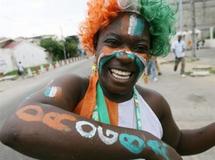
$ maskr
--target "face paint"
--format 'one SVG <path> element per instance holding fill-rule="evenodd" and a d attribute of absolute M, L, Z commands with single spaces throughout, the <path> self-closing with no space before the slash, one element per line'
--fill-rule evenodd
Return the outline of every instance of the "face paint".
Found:
<path fill-rule="evenodd" d="M 103 130 L 102 127 L 99 126 L 98 129 L 98 133 L 99 137 L 103 143 L 105 143 L 107 145 L 111 145 L 115 143 L 118 139 L 118 133 L 115 132 L 108 129 L 106 131 L 106 135 L 109 137 L 107 137 L 103 134 Z"/>
<path fill-rule="evenodd" d="M 109 61 L 114 58 L 118 58 L 122 56 L 126 56 L 130 59 L 134 60 L 134 62 L 137 66 L 138 70 L 138 78 L 140 77 L 144 70 L 145 69 L 146 61 L 143 57 L 139 56 L 137 53 L 129 52 L 131 51 L 127 51 L 117 50 L 119 51 L 114 51 L 110 54 L 106 53 L 101 53 L 98 59 L 98 63 L 97 66 L 98 64 L 99 73 L 101 74 L 103 66 Z"/>
<path fill-rule="evenodd" d="M 166 145 L 162 144 L 157 141 L 153 140 L 149 140 L 148 142 L 147 140 L 147 146 L 151 148 L 156 154 L 161 156 L 165 158 L 165 160 L 169 160 L 169 158 L 167 154 L 167 149 Z"/>
<path fill-rule="evenodd" d="M 28 122 L 37 122 L 42 120 L 44 113 L 41 107 L 40 106 L 32 105 L 28 105 L 30 106 L 26 106 L 20 109 L 16 112 L 16 116 L 20 119 Z M 30 113 L 31 112 L 33 113 Z"/>
<path fill-rule="evenodd" d="M 86 121 L 80 121 L 76 123 L 76 129 L 81 136 L 87 138 L 91 138 L 95 136 L 97 128 L 96 130 L 96 127 L 94 125 Z M 83 128 L 84 125 L 91 127 L 91 131 L 84 131 Z"/>
<path fill-rule="evenodd" d="M 53 97 L 58 97 L 62 96 L 62 88 L 54 86 L 50 87 L 49 87 L 45 90 L 44 94 L 46 97 L 55 98 Z"/>
<path fill-rule="evenodd" d="M 71 127 L 70 129 L 67 125 L 62 124 L 62 121 L 66 121 L 64 120 L 73 122 L 77 119 L 76 118 L 70 115 L 66 114 L 61 114 L 53 112 L 49 112 L 51 113 L 48 113 L 44 116 L 43 121 L 43 123 L 50 127 L 51 128 L 61 131 L 63 131 L 67 132 L 71 131 Z"/>
<path fill-rule="evenodd" d="M 144 140 L 143 140 L 137 136 L 133 135 L 126 134 L 122 134 L 119 136 L 119 140 L 122 145 L 131 152 L 135 154 L 137 154 L 141 153 L 146 146 L 145 147 L 145 143 Z"/>
<path fill-rule="evenodd" d="M 128 30 L 128 34 L 132 36 L 141 36 L 143 34 L 144 28 L 144 23 L 142 19 L 138 18 L 136 17 L 138 16 L 132 15 L 130 17 Z"/>

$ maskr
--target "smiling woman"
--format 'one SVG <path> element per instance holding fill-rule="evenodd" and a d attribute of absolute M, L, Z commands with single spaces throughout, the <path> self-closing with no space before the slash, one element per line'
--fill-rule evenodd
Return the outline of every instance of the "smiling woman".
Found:
<path fill-rule="evenodd" d="M 89 78 L 84 78 L 74 75 L 66 75 L 55 80 L 46 87 L 39 91 L 19 105 L 18 110 L 7 120 L 0 133 L 0 140 L 5 144 L 22 153 L 39 159 L 68 160 L 72 159 L 77 160 L 99 159 L 104 160 L 115 160 L 119 159 L 126 160 L 135 159 L 160 160 L 181 160 L 180 155 L 186 155 L 199 153 L 213 147 L 215 143 L 214 137 L 215 131 L 215 125 L 214 123 L 206 127 L 194 130 L 180 130 L 177 126 L 172 116 L 169 105 L 163 97 L 157 92 L 135 85 L 138 79 L 144 71 L 148 58 L 153 54 L 160 55 L 167 54 L 169 47 L 169 39 L 172 32 L 171 25 L 173 21 L 173 12 L 164 0 L 88 0 L 89 11 L 85 21 L 82 26 L 80 34 L 83 46 L 89 54 L 94 54 L 96 58 L 95 62 L 97 67 L 93 66 L 94 72 Z"/>

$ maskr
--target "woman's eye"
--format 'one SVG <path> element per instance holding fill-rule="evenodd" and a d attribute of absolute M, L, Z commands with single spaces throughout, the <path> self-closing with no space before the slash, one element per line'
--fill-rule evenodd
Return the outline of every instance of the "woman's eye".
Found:
<path fill-rule="evenodd" d="M 140 53 L 147 53 L 148 51 L 148 47 L 144 45 L 140 45 L 135 47 L 134 46 L 133 51 Z"/>
<path fill-rule="evenodd" d="M 116 39 L 107 39 L 104 41 L 107 46 L 112 47 L 118 47 L 120 45 L 120 41 Z"/>

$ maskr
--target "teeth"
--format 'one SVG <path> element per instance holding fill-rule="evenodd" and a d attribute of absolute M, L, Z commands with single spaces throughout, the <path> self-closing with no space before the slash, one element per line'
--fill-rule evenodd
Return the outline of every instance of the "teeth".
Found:
<path fill-rule="evenodd" d="M 117 79 L 123 80 L 127 80 L 131 77 L 129 76 L 121 76 L 114 73 L 111 74 Z"/>
<path fill-rule="evenodd" d="M 115 69 L 111 69 L 111 72 L 119 76 L 130 76 L 131 74 L 131 72 L 128 72 Z"/>
<path fill-rule="evenodd" d="M 128 80 L 130 77 L 132 73 L 130 72 L 128 72 L 120 70 L 115 69 L 111 69 L 111 72 L 113 76 L 117 79 L 124 80 Z"/>

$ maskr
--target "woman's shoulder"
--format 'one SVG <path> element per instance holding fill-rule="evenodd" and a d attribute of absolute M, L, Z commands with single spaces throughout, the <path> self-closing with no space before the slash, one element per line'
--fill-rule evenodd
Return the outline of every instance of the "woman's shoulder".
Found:
<path fill-rule="evenodd" d="M 166 109 L 164 108 L 169 107 L 169 106 L 166 101 L 164 97 L 159 93 L 156 91 L 151 89 L 145 88 L 142 87 L 137 85 L 136 87 L 139 93 L 142 97 L 147 103 L 149 106 L 161 121 L 162 116 L 163 116 Z"/>
<path fill-rule="evenodd" d="M 56 79 L 56 81 L 60 82 L 62 87 L 65 89 L 71 91 L 69 92 L 73 92 L 77 94 L 78 93 L 82 94 L 83 92 L 84 94 L 87 89 L 89 82 L 89 77 L 82 77 L 78 75 L 72 74 L 67 74 L 69 75 L 64 75 Z"/>
<path fill-rule="evenodd" d="M 57 85 L 65 89 L 73 89 L 71 90 L 78 89 L 83 89 L 88 86 L 89 78 L 87 77 L 82 77 L 78 75 L 72 74 L 65 74 L 67 75 L 63 75 L 58 77 L 51 82 L 52 84 Z"/>
<path fill-rule="evenodd" d="M 58 77 L 52 81 L 49 85 L 54 86 L 56 86 L 62 89 L 64 97 L 68 100 L 66 101 L 72 102 L 73 105 L 77 104 L 84 96 L 86 91 L 88 87 L 89 82 L 89 78 L 87 77 L 82 77 L 78 75 L 70 74 L 66 74 L 68 75 L 65 75 Z M 74 105 L 73 107 L 75 107 Z"/>

